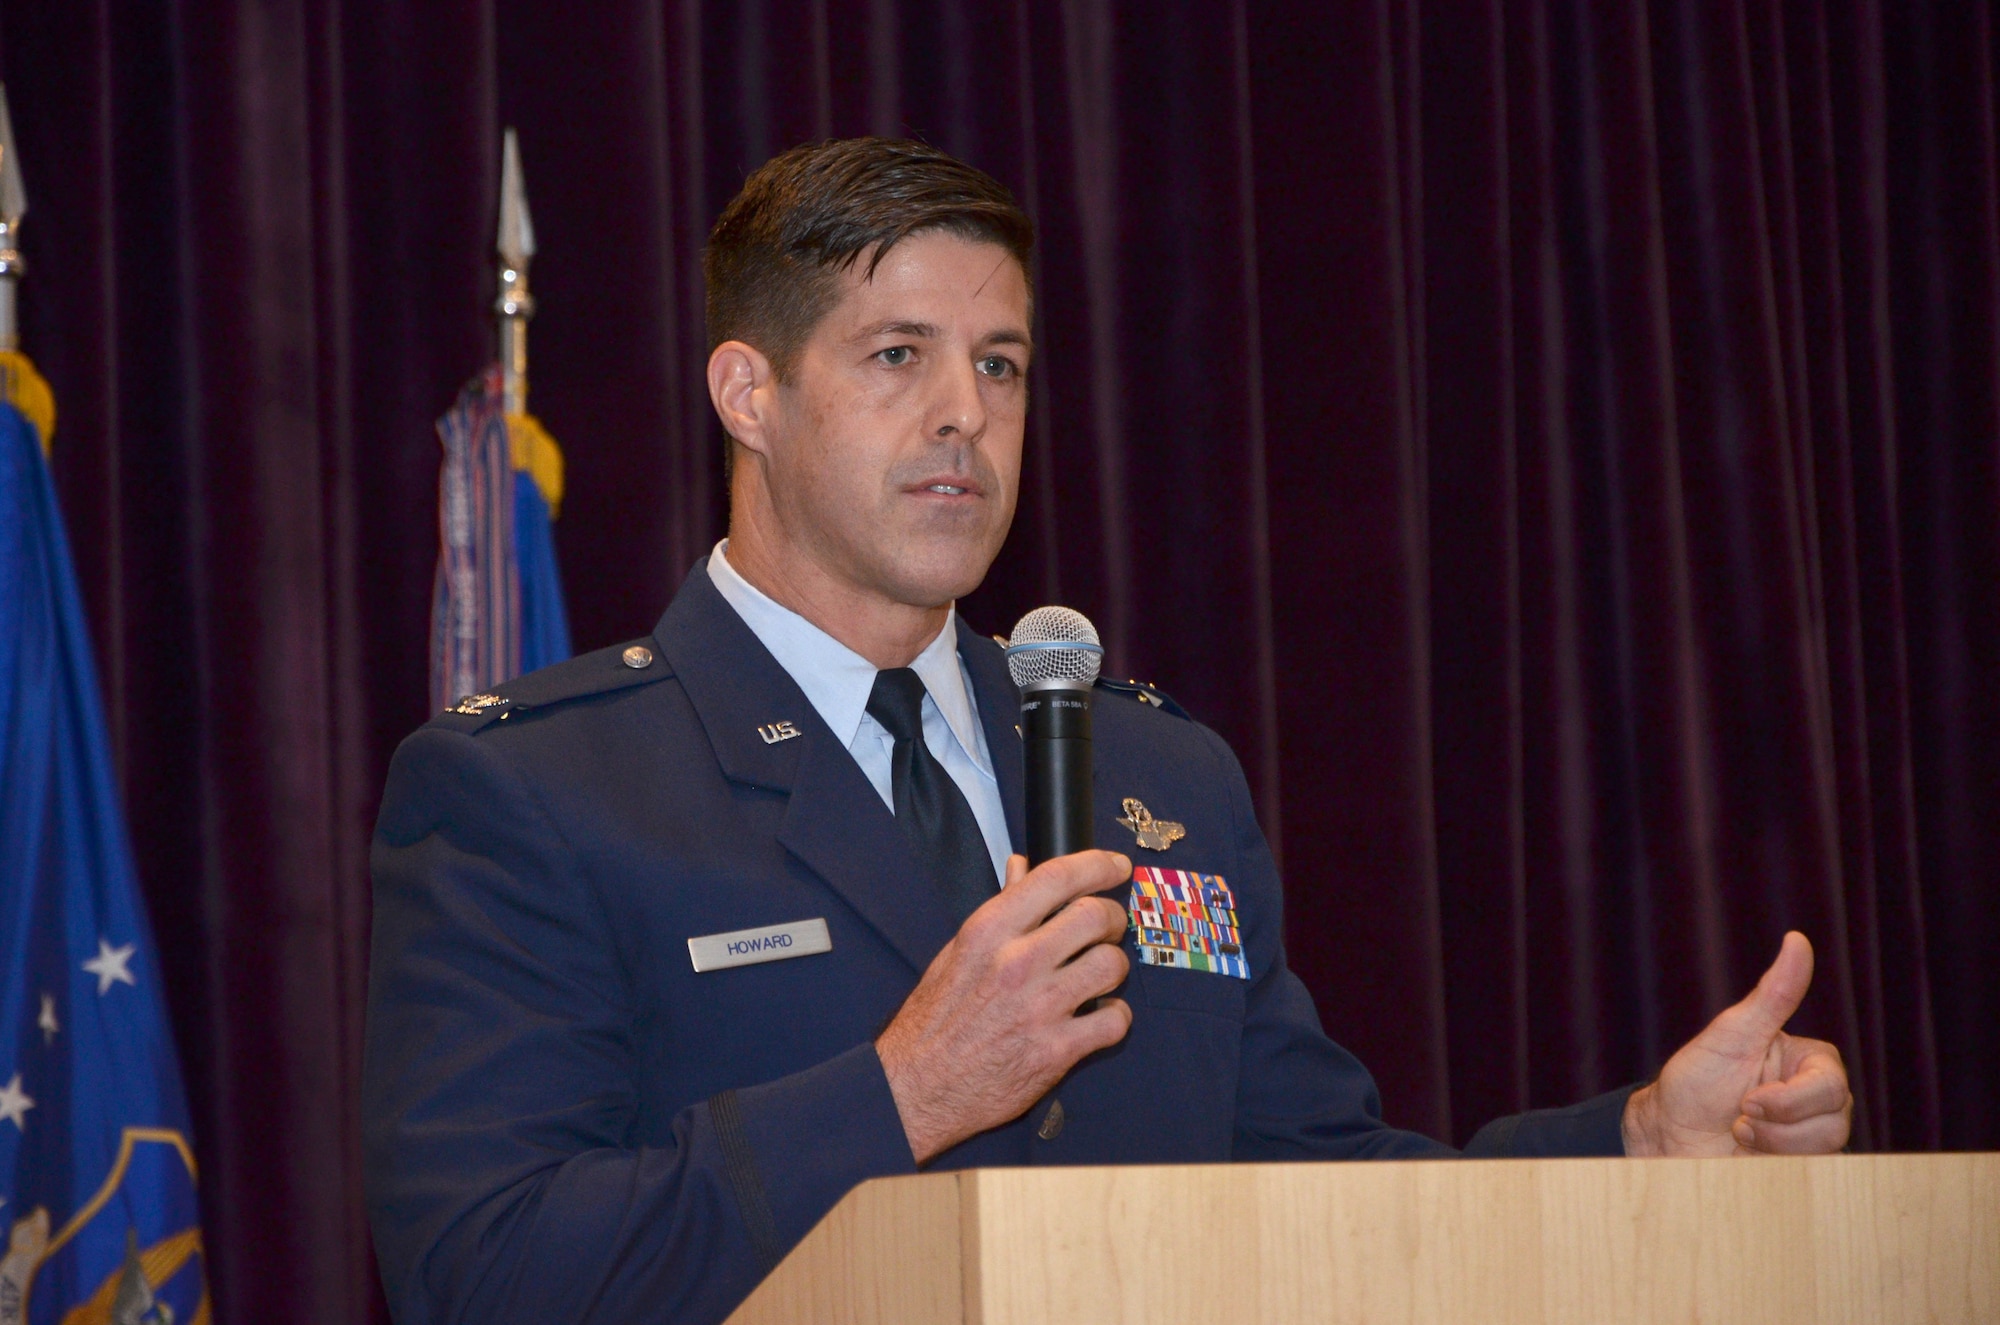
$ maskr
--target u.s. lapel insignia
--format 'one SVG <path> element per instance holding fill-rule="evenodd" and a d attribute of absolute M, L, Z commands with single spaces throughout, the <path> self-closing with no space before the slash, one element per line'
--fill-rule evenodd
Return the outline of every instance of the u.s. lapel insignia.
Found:
<path fill-rule="evenodd" d="M 805 734 L 790 721 L 780 721 L 758 727 L 758 734 L 766 744 L 774 744 L 801 736 Z"/>
<path fill-rule="evenodd" d="M 1181 823 L 1155 819 L 1143 803 L 1134 798 L 1124 798 L 1122 803 L 1126 814 L 1116 821 L 1133 831 L 1139 847 L 1155 851 L 1165 851 L 1176 841 L 1183 839 L 1186 835 L 1185 827 Z"/>

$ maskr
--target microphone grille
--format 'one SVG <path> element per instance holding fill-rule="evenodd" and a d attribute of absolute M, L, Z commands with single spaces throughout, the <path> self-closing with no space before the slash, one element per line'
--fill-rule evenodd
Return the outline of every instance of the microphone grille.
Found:
<path fill-rule="evenodd" d="M 1088 618 L 1070 608 L 1047 605 L 1029 612 L 1017 622 L 1006 650 L 1008 666 L 1015 684 L 1022 688 L 1053 681 L 1068 682 L 1087 687 L 1096 681 L 1102 663 L 1103 649 L 1097 631 Z"/>

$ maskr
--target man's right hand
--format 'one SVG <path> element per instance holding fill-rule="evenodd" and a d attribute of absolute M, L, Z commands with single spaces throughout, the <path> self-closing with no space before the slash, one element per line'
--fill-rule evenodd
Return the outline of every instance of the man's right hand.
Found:
<path fill-rule="evenodd" d="M 1118 903 L 1089 895 L 1119 887 L 1133 875 L 1128 857 L 1098 849 L 1052 860 L 1031 871 L 1021 855 L 1009 857 L 1006 888 L 975 911 L 935 959 L 876 1045 L 914 1157 L 920 1165 L 964 1139 L 1017 1118 L 1085 1055 L 1119 1042 L 1130 1028 L 1132 1013 L 1124 1000 L 1107 998 L 1081 1017 L 1076 1010 L 1121 985 L 1130 963 L 1119 944 L 1128 919 Z"/>

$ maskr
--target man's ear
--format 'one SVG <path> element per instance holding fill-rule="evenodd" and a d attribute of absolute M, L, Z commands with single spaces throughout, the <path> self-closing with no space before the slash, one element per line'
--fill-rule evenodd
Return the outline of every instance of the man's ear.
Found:
<path fill-rule="evenodd" d="M 733 340 L 718 345 L 712 352 L 707 365 L 707 382 L 712 403 L 725 431 L 752 452 L 767 453 L 769 431 L 773 422 L 775 376 L 769 361 L 758 349 L 744 342 Z"/>

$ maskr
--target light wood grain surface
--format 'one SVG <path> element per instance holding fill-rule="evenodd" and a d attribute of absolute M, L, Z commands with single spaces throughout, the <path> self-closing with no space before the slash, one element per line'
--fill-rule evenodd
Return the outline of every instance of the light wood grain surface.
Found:
<path fill-rule="evenodd" d="M 1481 1161 L 994 1170 L 871 1181 L 848 1196 L 731 1319 L 740 1322 L 966 1322 L 970 1325 L 1024 1325 L 1028 1322 L 1591 1322 L 2000 1322 L 2000 1153 L 1782 1159 Z"/>

